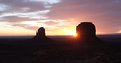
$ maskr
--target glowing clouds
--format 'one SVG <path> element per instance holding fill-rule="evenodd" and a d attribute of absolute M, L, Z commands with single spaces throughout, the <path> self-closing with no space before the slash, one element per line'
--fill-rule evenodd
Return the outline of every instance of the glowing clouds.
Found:
<path fill-rule="evenodd" d="M 37 2 L 42 2 L 46 4 L 49 4 L 47 3 L 52 4 L 59 3 L 61 1 L 59 0 L 30 0 L 28 1 Z"/>
<path fill-rule="evenodd" d="M 0 4 L 0 11 L 4 11 L 8 9 L 9 7 L 8 6 L 4 4 Z"/>

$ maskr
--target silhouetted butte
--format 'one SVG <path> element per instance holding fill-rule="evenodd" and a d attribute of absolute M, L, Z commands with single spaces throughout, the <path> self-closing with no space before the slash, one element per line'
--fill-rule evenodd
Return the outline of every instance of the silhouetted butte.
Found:
<path fill-rule="evenodd" d="M 76 28 L 76 32 L 78 36 L 77 39 L 77 41 L 78 41 L 85 44 L 94 44 L 101 41 L 98 37 L 97 39 L 96 32 L 96 30 L 95 25 L 91 22 L 84 22 L 80 23 Z"/>
<path fill-rule="evenodd" d="M 35 37 L 33 38 L 34 42 L 36 45 L 34 46 L 37 46 L 42 49 L 42 48 L 46 49 L 44 48 L 50 48 L 48 47 L 52 45 L 51 44 L 52 40 L 46 36 L 45 29 L 42 27 L 40 27 L 37 32 Z"/>
<path fill-rule="evenodd" d="M 42 40 L 47 38 L 45 34 L 45 29 L 42 27 L 40 27 L 37 32 L 35 37 L 33 38 L 37 40 L 43 39 Z"/>

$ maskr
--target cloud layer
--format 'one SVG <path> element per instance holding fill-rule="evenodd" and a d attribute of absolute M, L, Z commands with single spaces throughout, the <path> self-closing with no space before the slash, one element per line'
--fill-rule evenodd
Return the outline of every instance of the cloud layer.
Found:
<path fill-rule="evenodd" d="M 121 8 L 121 0 L 0 0 L 0 21 L 1 25 L 4 21 L 5 24 L 3 25 L 5 26 L 9 25 L 10 26 L 5 28 L 10 28 L 14 27 L 18 28 L 20 27 L 24 29 L 25 30 L 31 30 L 32 32 L 36 32 L 37 29 L 42 26 L 46 28 L 48 36 L 49 35 L 68 35 L 69 30 L 70 31 L 74 31 L 75 30 L 75 26 L 79 24 L 81 22 L 88 21 L 92 22 L 96 25 L 97 29 L 97 33 L 113 33 L 120 32 L 121 28 Z M 3 24 L 1 27 L 2 28 Z M 53 33 L 56 32 L 58 33 Z"/>
<path fill-rule="evenodd" d="M 62 0 L 61 2 L 57 4 L 52 7 L 50 13 L 48 15 L 51 17 L 49 18 L 60 19 L 71 19 L 69 18 L 77 19 L 79 21 L 89 21 L 94 22 L 97 26 L 98 32 L 113 33 L 114 33 L 119 30 L 121 29 L 120 24 L 121 26 L 121 12 L 120 14 L 121 8 L 121 0 Z"/>

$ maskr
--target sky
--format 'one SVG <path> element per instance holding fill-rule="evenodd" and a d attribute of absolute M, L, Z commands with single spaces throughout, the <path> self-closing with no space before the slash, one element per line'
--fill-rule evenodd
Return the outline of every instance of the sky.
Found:
<path fill-rule="evenodd" d="M 40 27 L 44 27 L 46 30 L 46 35 L 71 35 L 75 34 L 75 29 L 78 24 L 82 22 L 93 22 L 95 25 L 97 30 L 97 34 L 108 34 L 117 33 L 121 33 L 121 0 L 0 0 L 0 36 L 20 36 L 31 35 L 35 35 L 38 28 Z"/>

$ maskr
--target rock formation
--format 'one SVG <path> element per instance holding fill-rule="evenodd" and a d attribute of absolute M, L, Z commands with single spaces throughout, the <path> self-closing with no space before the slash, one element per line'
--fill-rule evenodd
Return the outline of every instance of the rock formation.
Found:
<path fill-rule="evenodd" d="M 37 32 L 35 37 L 34 38 L 39 40 L 42 39 L 43 39 L 47 38 L 45 34 L 45 29 L 42 27 L 40 27 Z"/>
<path fill-rule="evenodd" d="M 77 40 L 83 42 L 83 43 L 87 43 L 92 44 L 90 43 L 94 42 L 92 43 L 100 41 L 99 40 L 96 36 L 96 30 L 95 25 L 91 22 L 83 22 L 79 24 L 76 28 L 76 32 L 78 36 L 77 35 Z"/>
<path fill-rule="evenodd" d="M 34 44 L 35 42 L 35 46 L 37 46 L 39 48 L 45 48 L 51 46 L 52 40 L 46 36 L 45 30 L 44 27 L 40 27 L 37 32 L 35 37 L 33 39 Z"/>

